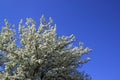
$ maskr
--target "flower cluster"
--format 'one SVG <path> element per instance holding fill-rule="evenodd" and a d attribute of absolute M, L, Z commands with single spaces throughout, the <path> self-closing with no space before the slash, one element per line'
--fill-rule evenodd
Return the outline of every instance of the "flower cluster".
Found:
<path fill-rule="evenodd" d="M 3 80 L 83 80 L 85 79 L 85 75 L 82 73 L 77 71 L 77 68 L 90 60 L 90 58 L 86 58 L 85 60 L 81 60 L 81 58 L 82 56 L 91 52 L 91 49 L 84 47 L 82 43 L 81 43 L 79 47 L 74 47 L 71 45 L 75 40 L 75 36 L 73 35 L 69 36 L 65 36 L 59 37 L 58 36 L 56 32 L 56 25 L 53 25 L 53 20 L 50 18 L 48 22 L 43 15 L 40 20 L 40 25 L 38 29 L 36 27 L 36 23 L 32 18 L 28 18 L 26 19 L 26 23 L 24 24 L 22 20 L 20 21 L 19 26 L 19 38 L 17 38 L 15 36 L 15 32 L 11 29 L 9 24 L 7 20 L 5 20 L 6 27 L 3 27 L 1 34 L 0 32 L 0 50 L 5 53 L 6 53 L 5 58 L 6 59 L 4 62 L 5 66 L 5 70 L 3 74 L 2 72 L 0 75 L 1 76 L 0 79 Z M 17 46 L 16 41 L 18 39 L 19 42 L 20 40 L 21 46 Z M 87 76 L 86 80 L 88 78 Z"/>

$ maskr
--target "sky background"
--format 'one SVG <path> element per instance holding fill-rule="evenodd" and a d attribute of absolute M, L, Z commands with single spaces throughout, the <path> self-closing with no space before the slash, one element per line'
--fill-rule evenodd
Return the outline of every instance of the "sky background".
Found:
<path fill-rule="evenodd" d="M 22 17 L 22 19 L 23 19 L 31 17 L 32 18 L 37 21 L 38 26 L 39 24 L 39 20 L 43 13 L 46 18 L 52 17 L 54 21 L 55 24 L 57 24 L 57 31 L 60 36 L 63 35 L 69 36 L 67 35 L 73 34 L 77 37 L 77 42 L 81 42 L 80 41 L 84 42 L 85 46 L 89 47 L 93 49 L 93 52 L 87 56 L 91 57 L 91 61 L 89 62 L 81 68 L 83 70 L 91 75 L 93 80 L 119 80 L 120 70 L 120 0 L 0 0 L 0 29 L 3 25 L 4 19 L 8 19 L 11 24 L 15 24 L 16 29 L 18 27 L 18 23 Z"/>

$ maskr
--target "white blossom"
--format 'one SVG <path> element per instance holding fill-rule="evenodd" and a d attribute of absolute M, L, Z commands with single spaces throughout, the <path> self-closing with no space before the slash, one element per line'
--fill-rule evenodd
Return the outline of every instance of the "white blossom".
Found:
<path fill-rule="evenodd" d="M 65 78 L 65 80 L 86 80 L 86 79 L 82 73 L 78 72 L 77 73 L 77 69 L 80 65 L 84 64 L 90 60 L 90 58 L 86 58 L 82 60 L 81 59 L 83 55 L 88 53 L 92 50 L 88 48 L 83 45 L 82 43 L 77 47 L 72 46 L 72 43 L 76 40 L 74 35 L 66 36 L 59 37 L 56 32 L 56 25 L 53 25 L 53 21 L 50 17 L 48 22 L 44 16 L 42 16 L 42 18 L 40 20 L 40 26 L 37 30 L 36 25 L 36 23 L 32 18 L 28 18 L 26 19 L 26 23 L 24 25 L 22 18 L 21 21 L 19 23 L 19 38 L 16 38 L 15 36 L 15 32 L 10 28 L 10 24 L 6 19 L 5 22 L 5 26 L 0 33 L 0 51 L 6 53 L 5 58 L 4 56 L 3 64 L 6 63 L 5 66 L 5 70 L 3 74 L 0 73 L 0 80 L 58 80 L 58 78 L 62 79 Z M 16 41 L 20 41 L 20 47 L 16 42 Z"/>

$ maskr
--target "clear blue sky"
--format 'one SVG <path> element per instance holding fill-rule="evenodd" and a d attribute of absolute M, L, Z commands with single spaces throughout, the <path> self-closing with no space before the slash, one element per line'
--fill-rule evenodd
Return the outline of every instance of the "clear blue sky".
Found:
<path fill-rule="evenodd" d="M 120 70 L 120 21 L 120 0 L 0 0 L 0 27 L 3 22 L 4 18 L 7 18 L 11 23 L 16 25 L 17 28 L 17 26 L 19 21 L 22 17 L 24 19 L 28 17 L 31 17 L 37 21 L 37 24 L 39 24 L 39 19 L 43 13 L 47 18 L 51 16 L 56 24 L 57 24 L 57 31 L 59 35 L 67 35 L 74 34 L 78 40 L 84 42 L 86 46 L 87 46 L 93 49 L 92 53 L 88 55 L 93 59 L 81 69 L 84 70 L 90 74 L 92 76 L 93 80 L 119 80 Z"/>

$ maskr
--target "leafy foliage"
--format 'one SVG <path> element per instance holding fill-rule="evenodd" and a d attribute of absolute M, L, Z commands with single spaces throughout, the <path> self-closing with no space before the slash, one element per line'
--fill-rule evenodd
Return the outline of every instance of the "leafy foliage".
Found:
<path fill-rule="evenodd" d="M 24 25 L 22 19 L 19 24 L 19 38 L 16 38 L 15 36 L 16 34 L 14 30 L 10 28 L 10 26 L 7 20 L 5 20 L 5 27 L 3 27 L 1 32 L 0 35 L 0 51 L 5 53 L 5 55 L 0 55 L 0 65 L 5 65 L 5 71 L 2 73 L 1 71 L 0 78 L 2 80 L 91 80 L 90 76 L 87 75 L 82 72 L 77 71 L 77 68 L 82 65 L 86 63 L 91 59 L 87 58 L 83 60 L 81 58 L 82 56 L 91 52 L 91 49 L 84 47 L 82 43 L 81 42 L 79 47 L 73 47 L 72 44 L 75 40 L 75 39 L 74 35 L 68 36 L 64 36 L 58 37 L 57 33 L 56 32 L 56 25 L 53 25 L 51 17 L 49 21 L 48 21 L 42 16 L 40 20 L 40 26 L 37 30 L 36 28 L 36 24 L 34 20 L 30 18 L 26 18 L 26 23 Z M 17 40 L 20 41 L 21 45 L 22 46 L 18 46 L 16 42 Z"/>

